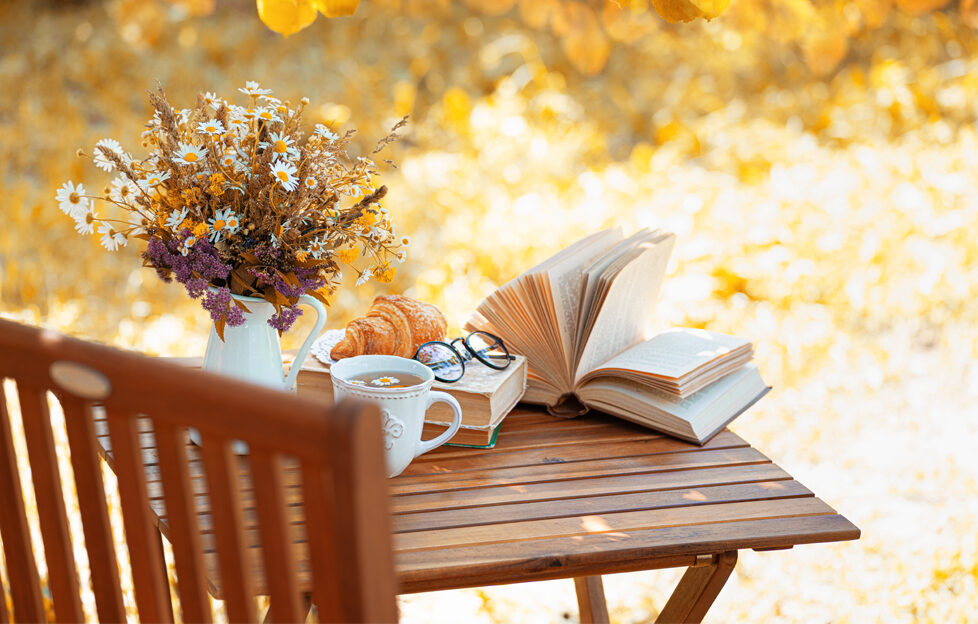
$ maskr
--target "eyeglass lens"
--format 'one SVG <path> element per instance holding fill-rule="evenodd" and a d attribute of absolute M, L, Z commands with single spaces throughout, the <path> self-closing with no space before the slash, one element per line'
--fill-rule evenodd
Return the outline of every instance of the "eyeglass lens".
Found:
<path fill-rule="evenodd" d="M 464 364 L 456 351 L 444 343 L 434 342 L 423 345 L 415 355 L 415 359 L 432 369 L 435 376 L 439 381 L 446 382 L 458 381 L 464 375 Z"/>
<path fill-rule="evenodd" d="M 492 368 L 501 370 L 506 368 L 510 363 L 509 353 L 501 339 L 491 334 L 481 331 L 472 332 L 465 340 L 465 343 L 471 353 L 484 364 Z"/>

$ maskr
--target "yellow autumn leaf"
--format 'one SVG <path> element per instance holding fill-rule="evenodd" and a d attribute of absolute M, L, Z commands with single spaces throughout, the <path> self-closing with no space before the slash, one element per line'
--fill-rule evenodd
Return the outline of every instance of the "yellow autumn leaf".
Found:
<path fill-rule="evenodd" d="M 721 14 L 729 5 L 730 0 L 651 0 L 657 12 L 664 20 L 671 23 L 688 22 L 698 18 L 709 20 L 714 18 Z"/>
<path fill-rule="evenodd" d="M 359 5 L 360 0 L 311 0 L 315 8 L 325 16 L 329 18 L 354 15 Z"/>
<path fill-rule="evenodd" d="M 936 10 L 943 8 L 949 4 L 951 0 L 896 0 L 897 7 L 904 12 L 912 16 L 921 16 Z"/>
<path fill-rule="evenodd" d="M 257 0 L 257 8 L 260 19 L 270 29 L 285 36 L 293 34 L 310 25 L 316 19 L 316 9 L 313 5 L 312 0 Z"/>
<path fill-rule="evenodd" d="M 565 14 L 569 27 L 562 40 L 563 48 L 568 58 L 577 70 L 586 75 L 595 75 L 603 69 L 610 54 L 611 46 L 593 10 L 589 7 L 580 3 L 574 3 L 567 6 Z"/>

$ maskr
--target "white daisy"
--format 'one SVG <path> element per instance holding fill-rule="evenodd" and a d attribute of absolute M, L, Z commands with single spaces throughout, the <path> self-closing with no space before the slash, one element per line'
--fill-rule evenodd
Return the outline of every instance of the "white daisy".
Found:
<path fill-rule="evenodd" d="M 75 222 L 75 231 L 83 235 L 89 235 L 94 233 L 95 223 L 98 218 L 97 214 L 92 207 L 82 212 L 80 212 L 73 215 Z"/>
<path fill-rule="evenodd" d="M 109 138 L 105 138 L 98 141 L 95 145 L 93 161 L 95 165 L 107 172 L 112 172 L 115 168 L 115 164 L 108 160 L 103 153 L 103 149 L 114 153 L 120 157 L 124 162 L 129 163 L 132 159 L 130 155 L 126 153 L 122 146 L 117 140 Z"/>
<path fill-rule="evenodd" d="M 396 259 L 398 263 L 403 263 L 406 259 L 406 252 L 402 250 L 396 254 Z"/>
<path fill-rule="evenodd" d="M 226 169 L 236 169 L 239 163 L 239 160 L 233 152 L 228 152 L 223 155 L 219 160 L 220 166 Z"/>
<path fill-rule="evenodd" d="M 226 131 L 222 123 L 216 120 L 211 120 L 204 122 L 200 122 L 196 130 L 200 133 L 211 135 L 217 135 L 222 134 Z"/>
<path fill-rule="evenodd" d="M 243 134 L 247 132 L 248 128 L 248 122 L 246 118 L 242 116 L 232 116 L 229 120 L 230 129 L 235 132 L 239 134 Z"/>
<path fill-rule="evenodd" d="M 318 259 L 322 256 L 324 249 L 324 242 L 325 242 L 323 238 L 317 238 L 309 243 L 307 250 L 313 257 Z"/>
<path fill-rule="evenodd" d="M 129 204 L 135 196 L 139 194 L 139 188 L 130 180 L 127 177 L 120 175 L 112 182 L 109 195 L 112 200 L 120 204 Z"/>
<path fill-rule="evenodd" d="M 366 268 L 356 281 L 355 285 L 360 286 L 364 284 L 369 280 L 372 275 L 372 268 Z"/>
<path fill-rule="evenodd" d="M 262 108 L 257 111 L 256 116 L 257 119 L 266 123 L 281 122 L 281 118 L 272 110 L 267 108 Z"/>
<path fill-rule="evenodd" d="M 98 232 L 102 235 L 100 242 L 108 251 L 115 251 L 120 247 L 126 246 L 127 242 L 126 236 L 118 232 L 108 223 L 102 222 L 98 228 Z"/>
<path fill-rule="evenodd" d="M 288 191 L 292 191 L 296 189 L 298 185 L 298 180 L 296 176 L 296 166 L 286 161 L 278 161 L 270 165 L 272 174 L 281 185 Z"/>
<path fill-rule="evenodd" d="M 286 135 L 273 132 L 269 134 L 269 141 L 260 143 L 260 147 L 272 150 L 274 159 L 277 160 L 282 157 L 286 157 L 291 156 L 296 157 L 298 154 L 294 147 L 294 139 Z"/>
<path fill-rule="evenodd" d="M 407 236 L 402 236 L 399 241 L 400 245 L 403 247 L 409 247 L 411 244 L 411 239 Z"/>
<path fill-rule="evenodd" d="M 165 223 L 165 227 L 171 231 L 175 232 L 180 225 L 185 221 L 189 213 L 187 208 L 183 208 L 181 209 L 175 209 L 171 211 Z"/>
<path fill-rule="evenodd" d="M 84 197 L 86 191 L 82 184 L 75 185 L 72 181 L 68 181 L 57 191 L 56 196 L 60 208 L 63 213 L 73 215 L 88 209 L 90 202 L 88 198 Z"/>
<path fill-rule="evenodd" d="M 213 243 L 218 242 L 226 233 L 234 233 L 240 226 L 239 220 L 233 211 L 229 209 L 216 210 L 214 217 L 208 220 L 211 227 L 211 231 L 208 236 L 209 240 Z"/>
<path fill-rule="evenodd" d="M 200 163 L 206 156 L 207 152 L 206 148 L 180 142 L 174 161 L 181 165 L 194 165 Z"/>
<path fill-rule="evenodd" d="M 384 376 L 371 380 L 371 384 L 379 386 L 387 386 L 399 383 L 399 379 L 394 377 Z"/>
<path fill-rule="evenodd" d="M 238 91 L 247 95 L 258 96 L 271 94 L 273 90 L 267 89 L 262 89 L 257 81 L 247 81 L 244 88 L 239 88 Z"/>
<path fill-rule="evenodd" d="M 311 176 L 307 176 L 303 181 L 303 185 L 309 189 L 314 189 L 319 184 L 316 178 Z"/>
<path fill-rule="evenodd" d="M 182 255 L 186 256 L 189 252 L 192 247 L 196 244 L 197 240 L 196 236 L 190 235 L 184 241 L 180 250 Z"/>
<path fill-rule="evenodd" d="M 167 170 L 161 173 L 150 173 L 146 178 L 142 180 L 140 184 L 145 191 L 158 186 L 170 178 L 170 174 Z"/>
<path fill-rule="evenodd" d="M 337 134 L 333 133 L 326 125 L 322 124 L 316 124 L 314 132 L 314 135 L 326 139 L 333 141 L 339 138 Z"/>
<path fill-rule="evenodd" d="M 203 95 L 203 100 L 206 106 L 210 106 L 218 109 L 220 105 L 224 100 L 212 92 L 205 92 Z"/>

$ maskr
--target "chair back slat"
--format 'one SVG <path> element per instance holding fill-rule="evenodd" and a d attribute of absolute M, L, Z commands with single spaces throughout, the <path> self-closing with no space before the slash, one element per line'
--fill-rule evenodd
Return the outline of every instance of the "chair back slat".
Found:
<path fill-rule="evenodd" d="M 118 563 L 109 516 L 91 406 L 78 397 L 65 393 L 58 393 L 58 399 L 65 414 L 65 423 L 78 499 L 85 502 L 79 505 L 98 617 L 102 622 L 118 622 L 127 620 L 122 596 Z"/>
<path fill-rule="evenodd" d="M 237 476 L 237 459 L 232 455 L 229 440 L 204 434 L 201 450 L 210 496 L 214 535 L 216 542 L 222 591 L 229 622 L 255 622 L 257 617 L 256 607 L 250 574 L 250 563 L 246 551 L 243 518 Z"/>
<path fill-rule="evenodd" d="M 137 432 L 135 419 L 108 408 L 108 424 L 121 504 L 124 510 L 123 516 L 126 539 L 131 561 L 135 598 L 141 621 L 164 622 L 170 620 L 169 591 L 163 572 L 162 552 L 158 544 L 160 538 L 146 492 L 146 481 Z"/>
<path fill-rule="evenodd" d="M 343 538 L 334 526 L 334 511 L 326 503 L 333 498 L 332 486 L 324 469 L 310 462 L 302 464 L 302 488 L 305 505 L 305 520 L 313 585 L 312 600 L 317 607 L 318 618 L 321 623 L 351 621 L 344 613 L 342 596 L 340 586 L 335 577 L 334 562 L 338 560 L 339 547 L 337 542 Z"/>
<path fill-rule="evenodd" d="M 37 504 L 38 516 L 47 561 L 48 579 L 57 620 L 63 622 L 82 622 L 85 618 L 80 599 L 78 574 L 71 541 L 51 423 L 45 390 L 27 380 L 17 384 L 24 431 Z"/>
<path fill-rule="evenodd" d="M 362 413 L 340 404 L 334 411 L 333 418 L 351 433 L 346 440 L 330 439 L 328 450 L 336 471 L 348 474 L 350 478 L 334 482 L 333 511 L 353 510 L 353 513 L 335 513 L 333 521 L 337 534 L 349 538 L 336 542 L 340 548 L 338 560 L 347 563 L 340 582 L 344 621 L 388 622 L 397 620 L 396 596 L 396 580 L 393 563 L 390 514 L 386 512 L 389 497 L 383 447 L 375 441 L 381 438 L 381 422 L 379 417 L 364 418 Z M 376 600 L 362 600 L 372 592 L 376 594 Z"/>
<path fill-rule="evenodd" d="M 20 390 L 28 457 L 18 459 L 8 408 L 0 393 L 0 535 L 13 602 L 13 621 L 44 621 L 45 606 L 24 503 L 19 466 L 29 461 L 32 470 L 56 616 L 60 620 L 83 619 L 56 449 L 46 399 L 49 390 L 61 401 L 99 619 L 116 622 L 129 615 L 124 609 L 110 514 L 101 473 L 102 457 L 115 472 L 139 621 L 210 621 L 209 590 L 225 601 L 229 621 L 255 621 L 258 615 L 254 593 L 262 583 L 271 600 L 270 621 L 304 621 L 304 599 L 311 594 L 323 621 L 394 621 L 397 616 L 387 487 L 377 407 L 344 403 L 332 409 L 303 398 L 0 320 L 0 378 L 13 378 Z M 162 538 L 172 543 L 181 613 L 172 610 Z M 237 439 L 249 445 L 250 454 L 242 459 L 232 454 L 230 444 Z M 198 448 L 185 440 L 188 427 L 197 428 L 203 440 Z"/>
<path fill-rule="evenodd" d="M 270 601 L 270 622 L 294 622 L 302 620 L 296 577 L 292 535 L 287 515 L 282 483 L 282 469 L 280 457 L 260 447 L 251 449 L 252 478 L 255 494 L 256 507 Z"/>
<path fill-rule="evenodd" d="M 200 535 L 196 519 L 196 510 L 188 472 L 185 433 L 168 423 L 156 423 L 155 434 L 170 535 L 178 535 L 182 538 L 173 541 L 173 546 L 179 596 L 185 620 L 193 622 L 211 622 L 210 604 L 206 589 L 206 576 L 203 568 Z"/>
<path fill-rule="evenodd" d="M 0 503 L 0 535 L 2 539 L 8 580 L 11 592 L 13 615 L 18 621 L 43 622 L 45 617 L 38 572 L 32 549 L 17 461 L 13 442 L 5 389 L 0 378 L 0 493 L 10 493 Z"/>
<path fill-rule="evenodd" d="M 10 618 L 7 606 L 5 593 L 2 591 L 0 591 L 0 624 L 7 624 L 10 620 Z M 2 590 L 1 586 L 0 590 Z"/>

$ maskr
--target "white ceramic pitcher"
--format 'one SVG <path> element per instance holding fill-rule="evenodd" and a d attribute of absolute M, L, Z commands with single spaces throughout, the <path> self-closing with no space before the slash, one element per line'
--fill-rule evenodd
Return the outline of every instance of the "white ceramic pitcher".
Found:
<path fill-rule="evenodd" d="M 307 295 L 299 296 L 299 303 L 311 306 L 317 313 L 316 323 L 297 353 L 286 378 L 284 371 L 280 342 L 277 330 L 268 325 L 268 320 L 275 312 L 274 306 L 263 299 L 252 297 L 231 295 L 246 305 L 250 312 L 243 312 L 245 321 L 241 326 L 225 326 L 223 342 L 212 324 L 202 369 L 257 384 L 287 391 L 294 391 L 298 373 L 312 345 L 321 332 L 326 322 L 326 309 L 319 300 Z M 240 455 L 248 454 L 249 446 L 241 441 L 234 441 L 231 446 L 234 453 Z M 192 441 L 199 446 L 203 443 L 199 431 L 191 427 L 188 431 Z"/>
<path fill-rule="evenodd" d="M 326 310 L 320 301 L 308 295 L 299 296 L 299 303 L 310 306 L 316 311 L 317 317 L 315 325 L 302 344 L 293 361 L 288 376 L 284 375 L 280 342 L 277 330 L 268 325 L 268 320 L 275 312 L 274 305 L 261 298 L 231 295 L 235 299 L 244 303 L 250 311 L 244 313 L 245 322 L 238 326 L 225 326 L 223 342 L 212 325 L 202 369 L 258 384 L 288 391 L 294 390 L 298 373 L 312 345 L 323 329 L 326 322 Z"/>

